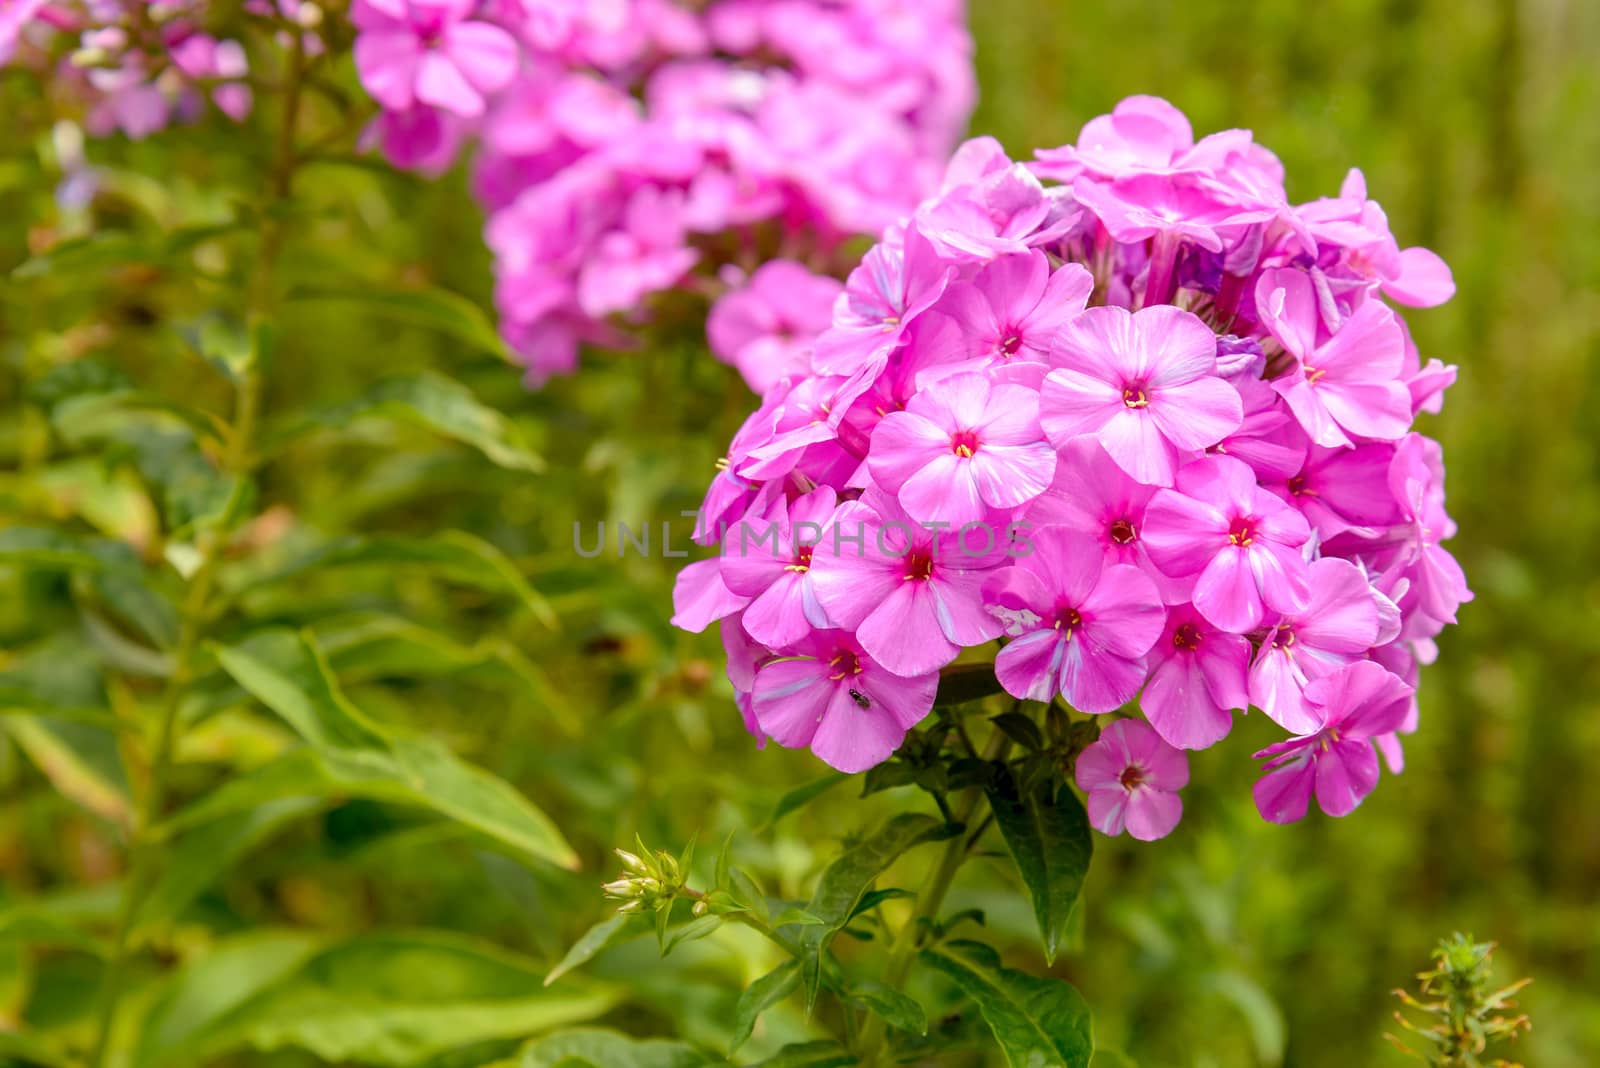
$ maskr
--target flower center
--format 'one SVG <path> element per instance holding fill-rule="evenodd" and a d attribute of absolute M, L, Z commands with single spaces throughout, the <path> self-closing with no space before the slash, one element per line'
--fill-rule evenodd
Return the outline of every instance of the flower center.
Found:
<path fill-rule="evenodd" d="M 830 681 L 839 681 L 847 677 L 861 674 L 863 669 L 858 656 L 850 650 L 839 650 L 829 661 L 829 665 L 834 671 L 829 675 Z"/>
<path fill-rule="evenodd" d="M 1288 492 L 1293 496 L 1299 497 L 1304 496 L 1318 496 L 1317 492 L 1308 486 L 1308 481 L 1305 475 L 1301 474 L 1289 479 L 1287 483 Z"/>
<path fill-rule="evenodd" d="M 1130 520 L 1124 519 L 1119 519 L 1110 524 L 1109 533 L 1110 540 L 1119 545 L 1127 545 L 1133 543 L 1137 537 L 1136 529 Z"/>
<path fill-rule="evenodd" d="M 1198 628 L 1192 623 L 1183 623 L 1175 631 L 1173 637 L 1173 643 L 1176 648 L 1192 652 L 1198 650 L 1202 641 L 1202 636 Z"/>
<path fill-rule="evenodd" d="M 1317 383 L 1326 374 L 1325 370 L 1306 366 L 1304 370 L 1307 383 L 1313 385 Z"/>
<path fill-rule="evenodd" d="M 1067 607 L 1059 612 L 1053 625 L 1054 629 L 1061 631 L 1066 638 L 1070 641 L 1075 629 L 1082 625 L 1082 616 L 1075 608 Z"/>
<path fill-rule="evenodd" d="M 1125 387 L 1123 391 L 1123 399 L 1125 406 L 1131 409 L 1147 408 L 1149 404 L 1143 383 L 1134 383 Z"/>
<path fill-rule="evenodd" d="M 1286 651 L 1293 648 L 1296 642 L 1295 632 L 1288 626 L 1276 628 L 1271 639 L 1271 648 L 1278 651 Z"/>
<path fill-rule="evenodd" d="M 1237 517 L 1230 523 L 1229 538 L 1230 544 L 1240 547 L 1247 547 L 1251 545 L 1256 533 L 1253 517 Z"/>
<path fill-rule="evenodd" d="M 1143 767 L 1136 765 L 1129 765 L 1122 773 L 1120 777 L 1120 783 L 1126 789 L 1131 791 L 1143 785 L 1146 780 L 1147 773 Z"/>
<path fill-rule="evenodd" d="M 1006 332 L 1006 336 L 1002 338 L 998 346 L 1000 354 L 1006 359 L 1016 355 L 1022 344 L 1022 339 L 1019 333 L 1013 328 Z"/>
<path fill-rule="evenodd" d="M 951 436 L 951 448 L 954 453 L 963 458 L 971 458 L 979 447 L 979 441 L 975 432 L 970 430 L 960 430 Z"/>
<path fill-rule="evenodd" d="M 934 561 L 930 553 L 925 550 L 914 550 L 906 555 L 906 568 L 903 581 L 927 581 L 931 579 L 934 569 Z"/>
<path fill-rule="evenodd" d="M 813 545 L 800 545 L 797 550 L 795 562 L 787 566 L 783 569 L 788 572 L 803 573 L 807 572 L 811 563 L 813 552 Z"/>

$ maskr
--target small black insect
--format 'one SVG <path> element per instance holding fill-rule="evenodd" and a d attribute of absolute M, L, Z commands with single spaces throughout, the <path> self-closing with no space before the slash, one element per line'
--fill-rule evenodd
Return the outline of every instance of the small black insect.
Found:
<path fill-rule="evenodd" d="M 851 698 L 861 709 L 870 709 L 872 703 L 870 698 L 861 692 L 853 688 L 848 691 Z"/>

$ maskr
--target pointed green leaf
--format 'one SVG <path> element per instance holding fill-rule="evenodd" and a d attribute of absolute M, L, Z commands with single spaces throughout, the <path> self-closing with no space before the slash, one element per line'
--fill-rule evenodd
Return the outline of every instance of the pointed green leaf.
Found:
<path fill-rule="evenodd" d="M 903 813 L 894 817 L 875 833 L 851 847 L 825 870 L 805 911 L 821 920 L 820 924 L 803 928 L 802 976 L 808 1014 L 814 1004 L 822 976 L 822 955 L 833 935 L 847 924 L 856 906 L 875 880 L 904 852 L 918 844 L 948 836 L 948 826 L 935 818 L 919 813 Z"/>
<path fill-rule="evenodd" d="M 131 814 L 130 792 L 115 729 L 100 723 L 50 715 L 0 718 L 0 727 L 7 731 L 33 764 L 45 775 L 60 794 L 103 818 L 118 823 L 127 823 Z"/>
<path fill-rule="evenodd" d="M 1030 896 L 1040 932 L 1047 961 L 1053 962 L 1080 894 L 1091 860 L 1093 843 L 1085 808 L 1067 783 L 1049 781 L 1023 794 L 1010 767 L 996 765 L 986 791 L 995 819 Z"/>
<path fill-rule="evenodd" d="M 949 706 L 962 704 L 1004 692 L 995 672 L 993 664 L 956 664 L 948 666 L 941 670 L 936 702 L 939 706 Z"/>
<path fill-rule="evenodd" d="M 519 429 L 504 414 L 478 400 L 465 385 L 431 370 L 382 379 L 349 403 L 308 416 L 276 433 L 268 444 L 269 450 L 310 429 L 341 430 L 361 418 L 378 417 L 403 422 L 473 448 L 494 464 L 512 470 L 537 473 L 544 469 L 544 461 L 531 450 Z"/>
<path fill-rule="evenodd" d="M 244 688 L 288 721 L 317 751 L 309 755 L 292 754 L 246 778 L 223 785 L 213 799 L 203 799 L 196 807 L 205 815 L 181 814 L 173 822 L 181 827 L 273 797 L 343 793 L 426 808 L 479 831 L 531 857 L 575 869 L 579 860 L 552 821 L 513 787 L 492 774 L 462 760 L 440 742 L 429 737 L 397 734 L 379 726 L 345 699 L 319 650 L 306 636 L 268 630 L 235 647 L 215 647 L 219 663 Z"/>
<path fill-rule="evenodd" d="M 356 303 L 378 316 L 435 330 L 471 346 L 508 359 L 506 346 L 485 310 L 466 297 L 438 287 L 387 288 L 379 284 L 363 282 L 360 286 L 345 288 L 321 287 L 303 287 L 292 290 L 287 299 L 294 302 L 331 301 Z"/>
<path fill-rule="evenodd" d="M 955 941 L 920 952 L 922 963 L 951 979 L 978 1007 L 1011 1068 L 1087 1068 L 1094 1051 L 1090 1013 L 1079 992 L 1070 984 L 1058 979 L 1036 977 L 1004 966 L 998 954 L 990 946 L 968 941 Z"/>
<path fill-rule="evenodd" d="M 14 1068 L 74 1068 L 75 1062 L 50 1048 L 40 1039 L 25 1033 L 13 1031 L 0 1031 L 0 1063 Z"/>
<path fill-rule="evenodd" d="M 720 1062 L 686 1044 L 660 1039 L 640 1039 L 615 1032 L 595 1029 L 575 1029 L 560 1032 L 532 1041 L 514 1058 L 504 1063 L 504 1068 L 710 1068 Z"/>
<path fill-rule="evenodd" d="M 823 1040 L 785 1046 L 775 1056 L 752 1065 L 747 1068 L 845 1068 L 858 1063 L 857 1058 L 832 1041 Z"/>
<path fill-rule="evenodd" d="M 200 826 L 166 845 L 159 877 L 142 902 L 135 920 L 140 931 L 175 923 L 191 903 L 221 878 L 239 859 L 288 824 L 324 807 L 321 799 L 314 797 L 288 797 L 262 800 L 252 806 Z"/>
<path fill-rule="evenodd" d="M 545 990 L 535 963 L 478 941 L 440 932 L 400 931 L 367 935 L 324 949 L 306 935 L 259 933 L 224 943 L 185 968 L 152 1008 L 134 1068 L 167 1068 L 177 1064 L 212 1063 L 222 1054 L 245 1045 L 264 1052 L 290 1048 L 302 1049 L 327 1062 L 406 1068 L 455 1049 L 487 1041 L 509 1039 L 590 1020 L 606 1012 L 617 1000 L 615 991 L 591 985 L 556 991 Z"/>
<path fill-rule="evenodd" d="M 758 831 L 769 829 L 789 814 L 798 810 L 850 777 L 842 773 L 832 773 L 790 791 L 783 796 Z"/>
<path fill-rule="evenodd" d="M 730 1055 L 742 1046 L 749 1038 L 760 1015 L 794 991 L 799 985 L 799 961 L 790 959 L 756 980 L 742 992 L 735 1008 L 734 1030 L 729 1043 Z"/>
<path fill-rule="evenodd" d="M 553 984 L 564 975 L 591 960 L 606 949 L 644 934 L 645 928 L 638 915 L 628 915 L 619 913 L 597 923 L 577 940 L 558 964 L 549 972 L 544 981 L 546 986 Z"/>
<path fill-rule="evenodd" d="M 356 709 L 342 694 L 321 655 L 304 636 L 281 630 L 269 630 L 252 635 L 246 642 L 236 646 L 215 646 L 213 650 L 221 666 L 238 684 L 279 715 L 312 745 L 325 749 L 384 748 L 386 735 L 384 729 Z"/>
<path fill-rule="evenodd" d="M 862 980 L 848 987 L 846 994 L 848 1000 L 880 1017 L 891 1026 L 915 1035 L 925 1035 L 928 1029 L 926 1013 L 921 1004 L 912 998 L 880 982 L 872 980 Z"/>
<path fill-rule="evenodd" d="M 436 577 L 482 590 L 514 596 L 544 625 L 554 628 L 558 622 L 547 600 L 531 587 L 511 560 L 491 543 L 463 531 L 448 530 L 421 539 L 393 536 L 351 536 L 332 541 L 307 553 L 263 579 L 260 583 L 289 581 L 310 570 L 342 566 L 417 567 Z"/>
<path fill-rule="evenodd" d="M 680 945 L 706 937 L 722 926 L 725 918 L 714 913 L 696 917 L 672 930 L 662 944 L 662 957 L 668 956 Z"/>

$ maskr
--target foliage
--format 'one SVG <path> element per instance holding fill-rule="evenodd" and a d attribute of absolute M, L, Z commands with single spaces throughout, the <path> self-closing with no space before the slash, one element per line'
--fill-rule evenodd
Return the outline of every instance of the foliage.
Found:
<path fill-rule="evenodd" d="M 1000 776 L 931 782 L 959 722 L 982 753 L 1005 705 L 981 691 L 930 727 L 924 766 L 895 763 L 869 796 L 801 754 L 752 749 L 716 670 L 720 647 L 667 629 L 673 572 L 654 519 L 651 557 L 619 552 L 615 526 L 690 509 L 750 397 L 690 326 L 531 395 L 485 325 L 489 272 L 462 177 L 426 184 L 325 146 L 295 168 L 291 201 L 269 209 L 279 111 L 267 95 L 243 128 L 217 118 L 140 143 L 111 139 L 89 148 L 100 190 L 86 207 L 55 201 L 62 168 L 40 85 L 9 75 L 0 93 L 0 524 L 0 1064 L 81 1064 L 94 1047 L 106 972 L 123 990 L 109 1044 L 120 1064 L 673 1066 L 847 1064 L 837 1038 L 872 1029 L 909 1064 L 1004 1065 L 968 971 L 1032 974 L 1071 1018 L 1068 981 L 1094 1013 L 1095 1065 L 1409 1064 L 1382 1042 L 1386 990 L 1440 921 L 1495 928 L 1516 971 L 1539 975 L 1523 1058 L 1557 1068 L 1586 1064 L 1600 1041 L 1594 920 L 1597 718 L 1592 547 L 1600 521 L 1591 408 L 1600 262 L 1593 197 L 1596 13 L 1583 5 L 1475 3 L 1045 6 L 1001 0 L 971 5 L 985 97 L 977 123 L 1017 152 L 1072 139 L 1082 121 L 1132 91 L 1167 95 L 1205 127 L 1252 126 L 1285 157 L 1299 198 L 1336 190 L 1346 162 L 1359 159 L 1399 228 L 1450 259 L 1463 292 L 1417 332 L 1466 371 L 1441 422 L 1464 564 L 1480 590 L 1423 686 L 1426 728 L 1407 748 L 1412 769 L 1344 823 L 1316 819 L 1287 835 L 1215 787 L 1243 775 L 1244 757 L 1196 761 L 1183 829 L 1153 852 L 1102 840 L 1081 890 L 1017 868 L 1033 847 L 984 817 Z M 633 834 L 672 849 L 687 891 L 669 909 L 665 960 L 646 920 L 619 918 L 597 890 Z M 860 886 L 840 927 L 810 922 L 819 877 L 872 830 L 910 812 L 939 827 Z M 798 958 L 750 920 L 794 945 L 816 938 L 816 1006 L 809 1020 Z M 335 103 L 318 88 L 303 102 L 306 137 L 337 127 Z M 281 238 L 263 308 L 248 295 L 272 232 Z M 935 916 L 923 895 L 952 851 L 964 851 Z M 466 801 L 418 787 L 418 759 L 430 777 L 447 764 Z M 572 550 L 574 521 L 588 539 L 606 521 L 606 552 L 588 560 Z M 410 410 L 398 385 L 452 380 Z M 906 981 L 884 984 L 883 963 L 898 938 Z M 124 892 L 142 885 L 143 907 L 119 921 Z M 1001 760 L 1023 791 L 1026 750 Z M 169 714 L 170 768 L 155 776 Z"/>

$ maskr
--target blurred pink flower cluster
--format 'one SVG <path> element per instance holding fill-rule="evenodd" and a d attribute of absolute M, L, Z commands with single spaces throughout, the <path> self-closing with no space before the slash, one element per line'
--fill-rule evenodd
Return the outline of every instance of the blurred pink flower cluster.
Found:
<path fill-rule="evenodd" d="M 698 269 L 708 290 L 735 289 L 713 323 L 713 347 L 759 390 L 803 362 L 787 339 L 810 337 L 826 323 L 838 283 L 812 274 L 848 236 L 877 233 L 931 192 L 974 99 L 970 41 L 956 0 L 355 0 L 355 60 L 362 83 L 383 109 L 373 136 L 397 165 L 433 171 L 452 162 L 469 140 L 475 148 L 474 186 L 490 214 L 486 237 L 495 257 L 497 302 L 506 338 L 526 362 L 531 382 L 574 368 L 580 342 L 624 345 L 649 296 L 680 286 Z"/>
<path fill-rule="evenodd" d="M 1313 797 L 1329 815 L 1348 814 L 1377 783 L 1380 754 L 1399 771 L 1400 735 L 1415 729 L 1417 668 L 1435 656 L 1434 638 L 1472 594 L 1443 541 L 1451 536 L 1439 445 L 1411 429 L 1418 413 L 1436 411 L 1455 369 L 1421 357 L 1394 305 L 1435 306 L 1454 294 L 1449 269 L 1429 250 L 1400 247 L 1356 170 L 1335 197 L 1291 205 L 1278 159 L 1239 129 L 1195 140 L 1185 116 L 1163 100 L 1136 96 L 1086 125 L 1077 142 L 1017 164 L 988 138 L 963 145 L 936 192 L 868 252 L 812 346 L 794 345 L 788 314 L 807 301 L 772 299 L 773 315 L 740 320 L 744 347 L 767 352 L 779 373 L 733 441 L 703 504 L 697 538 L 720 555 L 685 568 L 676 587 L 677 624 L 696 631 L 719 619 L 735 688 L 750 731 L 854 772 L 884 761 L 935 703 L 940 671 L 966 649 L 1000 641 L 994 670 L 1010 695 L 1107 715 L 1136 702 L 1143 719 L 1117 720 L 1077 763 L 1099 829 L 1160 838 L 1178 822 L 1189 751 L 1222 741 L 1239 711 L 1257 708 L 1290 736 L 1270 749 L 1254 798 L 1268 821 L 1300 819 Z"/>
<path fill-rule="evenodd" d="M 25 63 L 48 72 L 55 91 L 83 101 L 86 131 L 97 137 L 118 133 L 139 140 L 174 123 L 196 119 L 208 99 L 231 119 L 242 120 L 252 108 L 252 90 L 246 83 L 250 66 L 244 49 L 237 40 L 221 39 L 203 30 L 208 5 L 201 0 L 0 0 L 0 64 Z"/>

